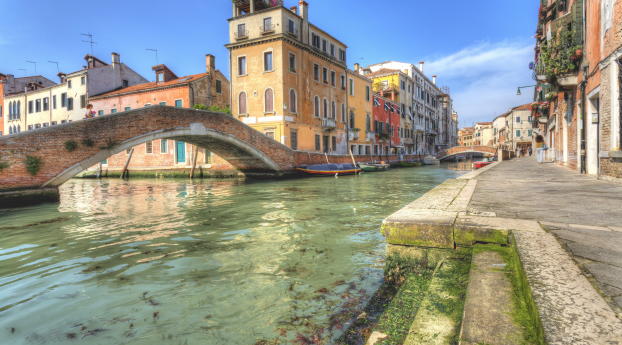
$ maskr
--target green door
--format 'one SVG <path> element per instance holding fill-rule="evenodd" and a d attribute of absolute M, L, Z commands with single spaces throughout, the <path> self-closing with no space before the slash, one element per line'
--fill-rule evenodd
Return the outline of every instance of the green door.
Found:
<path fill-rule="evenodd" d="M 185 163 L 186 161 L 185 142 L 181 141 L 176 141 L 176 162 L 179 163 Z"/>

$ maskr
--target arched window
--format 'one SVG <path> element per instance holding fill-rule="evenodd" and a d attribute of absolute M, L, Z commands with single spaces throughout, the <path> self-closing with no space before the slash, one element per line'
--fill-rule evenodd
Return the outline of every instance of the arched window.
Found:
<path fill-rule="evenodd" d="M 355 128 L 355 115 L 353 111 L 350 111 L 349 128 Z"/>
<path fill-rule="evenodd" d="M 371 131 L 371 119 L 369 114 L 367 114 L 366 117 L 366 131 L 369 132 Z"/>
<path fill-rule="evenodd" d="M 246 94 L 245 92 L 241 92 L 239 95 L 239 104 L 238 102 L 239 110 L 239 114 L 245 114 L 247 113 Z"/>
<path fill-rule="evenodd" d="M 269 88 L 265 90 L 264 101 L 264 111 L 267 113 L 272 113 L 274 110 L 274 103 L 273 90 Z"/>
<path fill-rule="evenodd" d="M 323 103 L 323 117 L 326 118 L 328 117 L 328 102 L 326 98 L 324 98 Z"/>
<path fill-rule="evenodd" d="M 9 133 L 10 135 L 13 134 L 12 126 L 9 126 Z"/>
<path fill-rule="evenodd" d="M 317 96 L 315 96 L 314 101 L 314 116 L 316 117 L 320 117 L 320 98 Z"/>
<path fill-rule="evenodd" d="M 20 117 L 21 119 L 21 101 L 18 101 L 17 104 L 17 108 L 16 110 L 18 120 Z"/>
<path fill-rule="evenodd" d="M 297 96 L 295 90 L 291 89 L 290 92 L 290 110 L 292 113 L 296 113 L 297 111 Z"/>
<path fill-rule="evenodd" d="M 336 111 L 337 113 L 336 103 L 334 100 L 331 105 L 331 117 L 332 119 L 336 119 Z"/>
<path fill-rule="evenodd" d="M 12 120 L 13 110 L 13 102 L 9 102 L 8 115 L 8 120 Z M 10 128 L 9 129 L 10 131 Z"/>
<path fill-rule="evenodd" d="M 17 128 L 17 133 L 20 133 L 21 131 L 21 127 L 18 123 Z"/>
<path fill-rule="evenodd" d="M 344 103 L 342 103 L 341 106 L 341 120 L 344 124 L 346 121 L 346 107 Z"/>

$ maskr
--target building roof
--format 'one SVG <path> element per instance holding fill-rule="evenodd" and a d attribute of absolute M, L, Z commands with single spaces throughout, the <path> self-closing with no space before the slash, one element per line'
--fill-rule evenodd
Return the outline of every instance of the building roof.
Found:
<path fill-rule="evenodd" d="M 531 110 L 532 108 L 532 104 L 530 103 L 522 105 L 512 108 L 512 110 Z"/>
<path fill-rule="evenodd" d="M 476 122 L 476 125 L 490 125 L 493 123 L 491 122 Z"/>
<path fill-rule="evenodd" d="M 383 68 L 383 69 L 378 70 L 378 71 L 367 74 L 366 73 L 366 77 L 371 78 L 384 75 L 396 74 L 397 73 L 402 73 L 400 70 Z"/>
<path fill-rule="evenodd" d="M 97 95 L 90 99 L 97 99 L 110 97 L 123 95 L 133 93 L 143 92 L 167 88 L 182 86 L 202 78 L 208 75 L 210 73 L 200 73 L 202 74 L 189 75 L 165 82 L 150 82 L 146 83 L 138 84 L 120 89 Z"/>

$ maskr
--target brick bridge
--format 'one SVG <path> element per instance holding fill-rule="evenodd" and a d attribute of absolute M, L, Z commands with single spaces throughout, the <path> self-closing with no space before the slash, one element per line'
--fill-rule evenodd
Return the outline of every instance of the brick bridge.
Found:
<path fill-rule="evenodd" d="M 455 146 L 439 153 L 437 156 L 438 159 L 441 160 L 460 154 L 467 153 L 478 153 L 495 155 L 498 151 L 494 148 L 489 146 Z"/>
<path fill-rule="evenodd" d="M 207 148 L 227 161 L 247 175 L 260 174 L 279 175 L 293 171 L 296 164 L 296 152 L 255 130 L 227 114 L 163 106 L 154 106 L 146 108 L 113 114 L 88 120 L 74 122 L 0 138 L 0 192 L 43 189 L 47 188 L 54 189 L 83 170 L 94 165 L 112 155 L 145 142 L 158 139 L 170 139 L 183 141 Z M 77 146 L 71 153 L 66 147 L 68 142 L 75 142 Z M 38 162 L 40 167 L 33 170 Z"/>

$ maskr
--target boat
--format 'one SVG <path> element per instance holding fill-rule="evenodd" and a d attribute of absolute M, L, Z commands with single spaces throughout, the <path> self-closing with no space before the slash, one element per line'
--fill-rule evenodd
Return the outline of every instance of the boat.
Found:
<path fill-rule="evenodd" d="M 429 155 L 424 157 L 423 162 L 426 165 L 440 165 L 440 160 L 439 160 L 433 156 Z"/>
<path fill-rule="evenodd" d="M 473 162 L 472 165 L 474 169 L 479 169 L 483 167 L 487 166 L 493 163 L 492 161 L 475 161 L 477 162 Z"/>
<path fill-rule="evenodd" d="M 362 169 L 352 164 L 317 164 L 313 165 L 302 166 L 295 169 L 302 173 L 311 175 L 320 176 L 350 175 L 360 173 Z"/>
<path fill-rule="evenodd" d="M 388 170 L 390 166 L 389 164 L 377 163 L 358 163 L 359 167 L 365 172 L 372 172 L 383 171 Z"/>
<path fill-rule="evenodd" d="M 416 161 L 401 161 L 399 163 L 401 167 L 418 167 L 424 165 L 420 162 Z"/>

